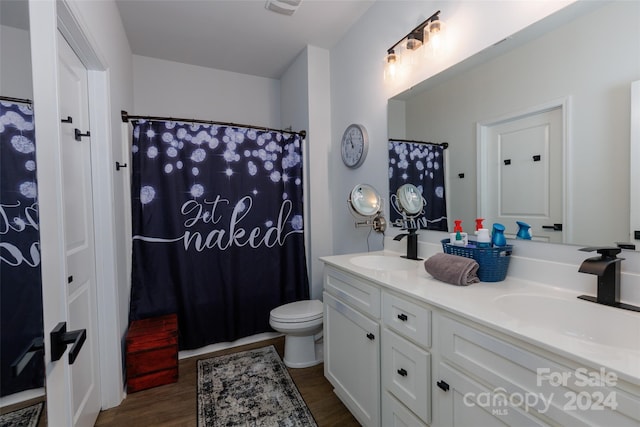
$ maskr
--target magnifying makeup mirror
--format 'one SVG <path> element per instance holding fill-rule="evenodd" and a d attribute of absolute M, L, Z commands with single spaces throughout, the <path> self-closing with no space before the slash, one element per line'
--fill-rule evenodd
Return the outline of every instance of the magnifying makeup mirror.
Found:
<path fill-rule="evenodd" d="M 398 188 L 396 193 L 398 206 L 403 214 L 407 217 L 412 218 L 417 216 L 422 212 L 425 202 L 419 189 L 414 184 L 405 184 Z"/>
<path fill-rule="evenodd" d="M 409 233 L 402 233 L 395 236 L 394 240 L 398 241 L 407 236 L 407 255 L 402 257 L 414 260 L 421 260 L 417 255 L 418 249 L 417 226 L 414 219 L 423 212 L 423 208 L 426 202 L 422 195 L 421 191 L 413 184 L 404 184 L 397 189 L 396 194 L 396 204 L 403 217 L 402 222 L 402 228 Z"/>
<path fill-rule="evenodd" d="M 348 204 L 351 212 L 354 217 L 359 220 L 355 222 L 356 227 L 361 227 L 370 226 L 377 232 L 383 233 L 386 228 L 386 221 L 382 214 L 382 200 L 380 195 L 371 185 L 365 184 L 358 184 L 350 192 L 348 200 Z"/>

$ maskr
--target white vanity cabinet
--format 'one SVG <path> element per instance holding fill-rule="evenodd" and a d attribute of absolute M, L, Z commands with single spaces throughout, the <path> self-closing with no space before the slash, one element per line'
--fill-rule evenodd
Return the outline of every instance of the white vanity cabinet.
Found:
<path fill-rule="evenodd" d="M 437 316 L 439 363 L 434 369 L 437 373 L 434 400 L 438 406 L 436 426 L 500 426 L 507 425 L 530 426 L 550 425 L 573 426 L 640 426 L 640 401 L 637 387 L 618 379 L 615 374 L 600 367 L 587 367 L 527 344 L 517 342 L 496 332 L 475 326 L 472 322 L 457 320 L 445 314 Z"/>
<path fill-rule="evenodd" d="M 531 320 L 493 314 L 491 305 L 499 288 L 482 284 L 466 288 L 447 286 L 424 277 L 420 270 L 401 270 L 396 273 L 374 268 L 353 267 L 346 255 L 327 258 L 324 279 L 324 313 L 325 375 L 335 388 L 335 392 L 362 425 L 377 427 L 406 426 L 421 427 L 484 426 L 591 426 L 640 427 L 640 384 L 633 366 L 625 367 L 638 360 L 638 349 L 632 345 L 611 347 L 603 357 L 603 345 L 567 335 L 562 343 L 552 333 L 548 339 Z M 621 377 L 605 366 L 623 366 Z M 530 285 L 513 282 L 512 286 L 522 288 Z M 539 314 L 544 317 L 544 305 Z M 623 321 L 612 326 L 619 328 Z"/>
<path fill-rule="evenodd" d="M 324 278 L 324 343 L 325 375 L 334 387 L 334 391 L 362 425 L 369 426 L 391 426 L 396 425 L 427 426 L 431 419 L 431 356 L 428 350 L 431 344 L 431 311 L 389 292 L 383 291 L 375 283 L 367 281 L 338 269 L 326 266 Z"/>
<path fill-rule="evenodd" d="M 334 387 L 334 392 L 362 425 L 376 427 L 380 426 L 380 327 L 379 323 L 380 311 L 380 289 L 362 280 L 334 269 L 329 268 L 325 270 L 324 315 L 324 374 Z"/>

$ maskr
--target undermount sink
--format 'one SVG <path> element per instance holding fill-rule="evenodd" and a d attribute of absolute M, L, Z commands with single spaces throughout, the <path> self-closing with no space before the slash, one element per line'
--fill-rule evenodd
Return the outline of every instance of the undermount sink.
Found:
<path fill-rule="evenodd" d="M 585 342 L 636 351 L 640 351 L 640 315 L 611 307 L 601 306 L 594 303 L 577 299 L 573 300 L 538 294 L 508 294 L 499 296 L 495 300 L 499 310 L 513 318 L 539 328 L 547 328 L 551 331 L 565 335 Z M 607 315 L 603 317 L 603 310 L 607 311 Z"/>
<path fill-rule="evenodd" d="M 416 268 L 419 264 L 418 262 L 399 257 L 379 255 L 360 255 L 362 256 L 357 256 L 350 259 L 351 263 L 359 267 L 383 271 L 388 270 L 410 270 Z"/>

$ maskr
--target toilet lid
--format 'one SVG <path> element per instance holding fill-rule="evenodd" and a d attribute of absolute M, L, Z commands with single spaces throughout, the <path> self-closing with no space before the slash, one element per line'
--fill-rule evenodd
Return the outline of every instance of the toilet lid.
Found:
<path fill-rule="evenodd" d="M 300 322 L 316 320 L 323 316 L 323 303 L 318 300 L 306 300 L 302 301 L 298 301 L 286 304 L 276 308 L 270 312 L 271 317 L 282 322 Z"/>

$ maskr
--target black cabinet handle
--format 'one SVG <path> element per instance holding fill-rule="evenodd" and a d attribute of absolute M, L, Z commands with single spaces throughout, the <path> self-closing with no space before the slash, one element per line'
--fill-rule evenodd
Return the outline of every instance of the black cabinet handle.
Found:
<path fill-rule="evenodd" d="M 61 122 L 64 123 L 71 123 L 73 122 L 72 117 L 68 116 L 67 117 L 66 119 L 61 119 Z"/>
<path fill-rule="evenodd" d="M 69 352 L 69 364 L 73 364 L 75 361 L 86 339 L 86 329 L 67 332 L 66 329 L 66 322 L 61 322 L 50 332 L 51 350 L 51 360 L 56 361 L 61 358 L 68 344 L 73 344 Z"/>
<path fill-rule="evenodd" d="M 401 376 L 406 377 L 408 375 L 407 371 L 403 368 L 399 369 L 398 368 L 397 373 Z"/>
<path fill-rule="evenodd" d="M 74 132 L 76 141 L 81 141 L 81 138 L 84 137 L 90 137 L 90 133 L 88 130 L 87 132 L 83 134 L 79 129 L 75 128 Z"/>
<path fill-rule="evenodd" d="M 367 333 L 366 337 L 370 340 L 374 340 L 375 339 L 375 335 L 371 333 Z"/>
<path fill-rule="evenodd" d="M 441 389 L 446 392 L 449 390 L 450 386 L 444 381 L 441 380 L 437 382 L 437 386 Z"/>
<path fill-rule="evenodd" d="M 406 314 L 402 313 L 398 315 L 397 314 L 397 318 L 404 322 L 408 320 L 408 318 Z"/>

